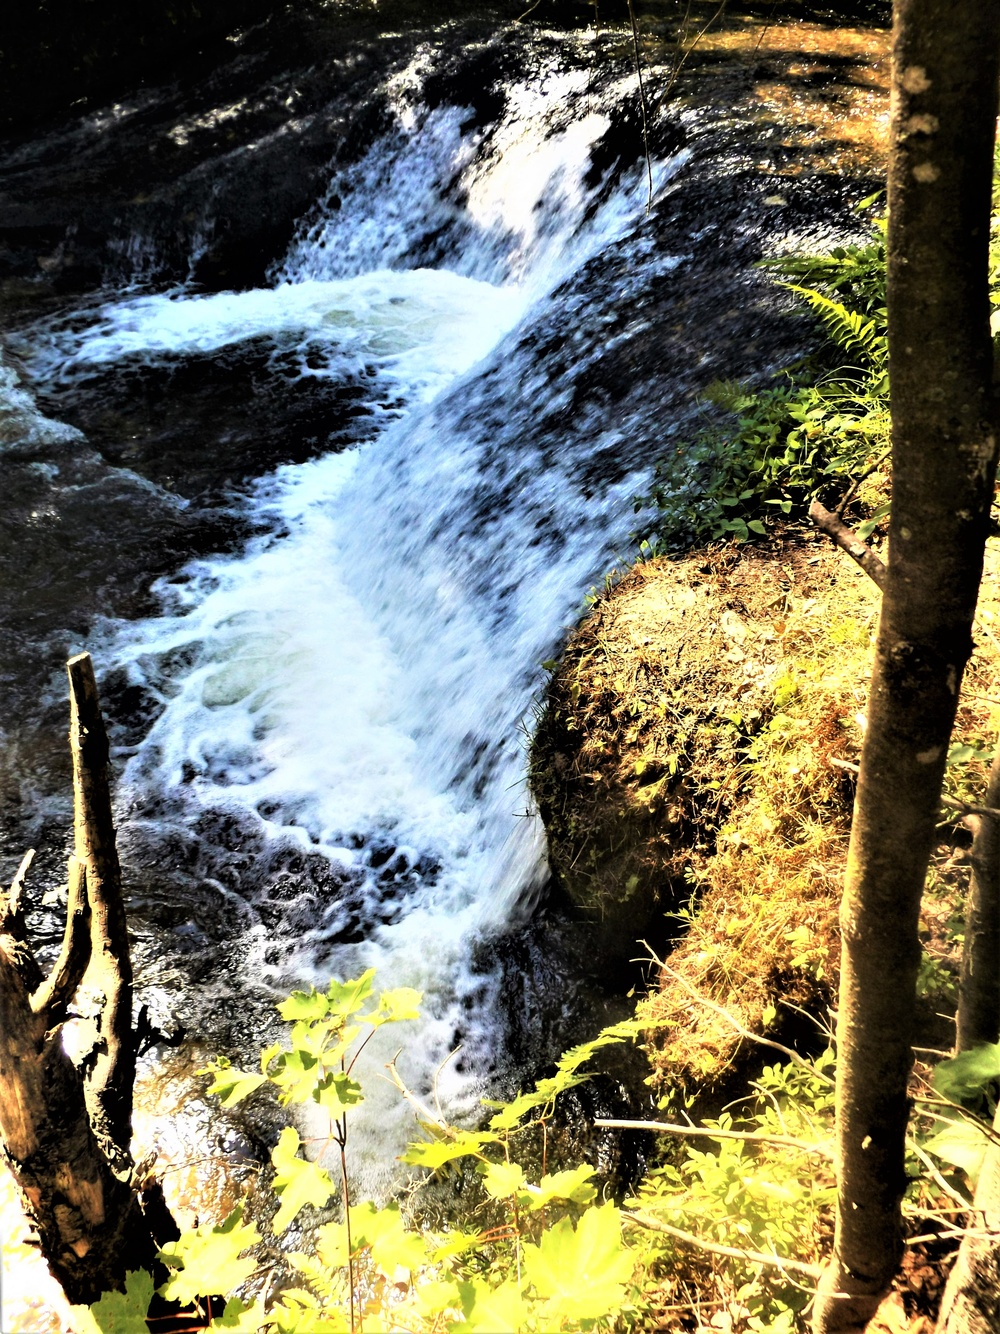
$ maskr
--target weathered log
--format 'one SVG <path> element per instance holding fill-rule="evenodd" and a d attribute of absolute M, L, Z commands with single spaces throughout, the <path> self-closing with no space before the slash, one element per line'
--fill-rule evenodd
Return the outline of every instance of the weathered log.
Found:
<path fill-rule="evenodd" d="M 90 1125 L 81 1073 L 63 1049 L 61 1026 L 46 1030 L 44 1014 L 35 1013 L 19 972 L 0 948 L 0 1141 L 44 1255 L 71 1302 L 88 1304 L 109 1288 L 120 1284 L 127 1270 L 152 1267 L 156 1250 L 129 1178 L 116 1176 Z"/>
<path fill-rule="evenodd" d="M 85 653 L 68 660 L 71 707 L 70 744 L 73 758 L 75 855 L 86 867 L 87 898 L 90 906 L 91 957 L 87 970 L 87 985 L 103 994 L 98 1023 L 98 1038 L 85 1088 L 92 1122 L 107 1154 L 123 1168 L 132 1166 L 129 1154 L 135 1057 L 132 1035 L 132 1004 L 133 984 L 119 862 L 117 854 L 110 793 L 109 750 L 91 657 Z"/>
<path fill-rule="evenodd" d="M 21 901 L 31 856 L 25 858 L 8 894 L 0 891 L 0 1152 L 12 1171 L 42 1252 L 72 1303 L 91 1304 L 103 1291 L 121 1286 L 128 1270 L 156 1270 L 156 1230 L 145 1216 L 134 1176 L 130 1147 L 135 1048 L 132 1026 L 132 978 L 120 874 L 112 819 L 108 748 L 91 660 L 86 653 L 70 660 L 71 732 L 74 773 L 75 855 L 70 858 L 66 925 L 61 951 L 48 977 L 44 979 L 28 938 Z M 99 1000 L 95 1045 L 77 1065 L 68 1055 L 62 1041 L 62 1023 L 81 983 Z"/>

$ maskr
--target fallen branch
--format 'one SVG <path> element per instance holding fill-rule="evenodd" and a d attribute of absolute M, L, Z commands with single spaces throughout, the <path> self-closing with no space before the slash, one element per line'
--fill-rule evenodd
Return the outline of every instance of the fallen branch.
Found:
<path fill-rule="evenodd" d="M 814 500 L 809 509 L 809 516 L 813 523 L 852 558 L 883 592 L 887 575 L 887 567 L 876 553 L 835 513 L 828 510 L 818 501 Z"/>
<path fill-rule="evenodd" d="M 835 1080 L 819 1071 L 815 1066 L 789 1047 L 755 1033 L 741 1024 L 729 1010 L 700 993 L 679 973 L 658 957 L 646 941 L 642 941 L 654 962 L 669 976 L 676 980 L 693 999 L 726 1020 L 740 1036 L 748 1040 L 777 1051 L 783 1055 L 792 1063 L 803 1069 L 822 1082 L 832 1087 Z"/>
<path fill-rule="evenodd" d="M 708 1241 L 637 1211 L 621 1210 L 623 1217 L 651 1230 L 661 1232 L 691 1246 L 709 1253 L 801 1274 L 817 1281 L 823 1272 L 820 1266 L 750 1250 L 728 1246 Z"/>
<path fill-rule="evenodd" d="M 832 1159 L 834 1154 L 831 1149 L 815 1143 L 785 1135 L 681 1125 L 670 1123 L 651 1121 L 598 1118 L 593 1122 L 595 1126 L 610 1128 L 633 1129 L 661 1133 L 666 1133 L 684 1137 L 701 1137 L 736 1140 L 744 1142 L 770 1144 L 791 1148 Z"/>

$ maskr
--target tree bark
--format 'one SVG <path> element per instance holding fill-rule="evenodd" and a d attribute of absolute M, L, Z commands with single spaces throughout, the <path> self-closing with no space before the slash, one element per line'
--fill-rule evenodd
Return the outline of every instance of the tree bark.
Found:
<path fill-rule="evenodd" d="M 996 1043 L 1000 1037 L 1000 820 L 980 815 L 977 822 L 971 857 L 972 867 L 965 922 L 965 935 L 959 988 L 956 1047 L 959 1052 L 987 1043 Z M 1000 801 L 1000 753 L 999 749 L 992 763 L 984 806 L 996 809 Z"/>
<path fill-rule="evenodd" d="M 119 868 L 112 821 L 107 744 L 90 657 L 82 654 L 68 664 L 71 698 L 76 853 L 70 860 L 66 927 L 61 951 L 48 977 L 43 977 L 26 931 L 21 902 L 30 857 L 26 857 L 8 895 L 0 892 L 0 1151 L 13 1174 L 44 1255 L 72 1303 L 89 1304 L 110 1288 L 119 1287 L 129 1269 L 155 1269 L 157 1247 L 133 1178 L 130 1139 L 135 1052 L 131 1024 L 132 980 Z M 61 1035 L 67 1009 L 83 980 L 101 997 L 95 1046 L 78 1067 L 65 1051 Z"/>
<path fill-rule="evenodd" d="M 820 1285 L 813 1325 L 818 1334 L 863 1330 L 892 1282 L 902 1250 L 900 1203 L 905 1186 L 904 1157 L 916 977 L 919 963 L 918 915 L 958 693 L 969 653 L 996 463 L 988 293 L 988 245 L 1000 38 L 1000 0 L 897 0 L 894 13 L 888 257 L 889 346 L 893 425 L 893 489 L 888 562 L 841 913 L 842 967 L 838 1025 L 838 1207 L 833 1257 Z"/>
<path fill-rule="evenodd" d="M 87 894 L 91 918 L 91 957 L 87 973 L 88 984 L 99 989 L 103 996 L 92 1068 L 85 1085 L 92 1122 L 107 1155 L 123 1169 L 131 1167 L 129 1152 L 135 1060 L 132 1027 L 133 981 L 110 795 L 109 747 L 100 707 L 91 656 L 85 653 L 68 660 L 71 705 L 70 744 L 73 758 L 75 855 L 86 867 Z"/>

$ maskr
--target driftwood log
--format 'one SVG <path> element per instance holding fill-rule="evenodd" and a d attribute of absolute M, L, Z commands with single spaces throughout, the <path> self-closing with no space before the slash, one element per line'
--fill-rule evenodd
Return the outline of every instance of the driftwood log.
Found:
<path fill-rule="evenodd" d="M 120 1287 L 128 1270 L 155 1269 L 157 1246 L 168 1237 L 144 1206 L 143 1181 L 137 1181 L 130 1146 L 135 1049 L 132 1025 L 132 976 L 110 797 L 109 752 L 90 655 L 82 654 L 69 661 L 76 848 L 69 861 L 67 915 L 61 953 L 46 977 L 37 962 L 25 925 L 24 896 L 32 855 L 27 854 L 8 892 L 0 891 L 0 1150 L 15 1179 L 38 1244 L 71 1302 L 91 1303 L 105 1290 Z M 92 1042 L 84 1055 L 72 1060 L 63 1046 L 63 1031 L 73 999 L 82 984 L 97 1006 Z M 151 1187 L 148 1203 L 159 1213 L 162 1197 Z"/>

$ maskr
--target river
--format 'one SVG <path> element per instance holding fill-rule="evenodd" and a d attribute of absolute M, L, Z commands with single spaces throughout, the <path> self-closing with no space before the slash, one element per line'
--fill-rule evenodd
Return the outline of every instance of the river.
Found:
<path fill-rule="evenodd" d="M 94 655 L 112 728 L 119 841 L 129 891 L 138 993 L 157 1023 L 250 1060 L 271 1033 L 270 1003 L 292 986 L 377 967 L 379 984 L 420 987 L 424 1018 L 406 1038 L 400 1070 L 419 1093 L 436 1084 L 451 1115 L 470 1116 L 482 1094 L 538 1070 L 566 1040 L 599 1027 L 608 972 L 550 891 L 543 832 L 527 787 L 527 744 L 550 659 L 590 588 L 632 553 L 633 500 L 665 447 L 698 413 L 697 392 L 714 378 L 761 373 L 796 356 L 810 334 L 752 264 L 764 253 L 843 236 L 868 177 L 843 174 L 790 141 L 787 119 L 749 107 L 762 73 L 742 58 L 704 55 L 663 99 L 672 53 L 651 53 L 647 131 L 626 35 L 483 21 L 423 22 L 373 38 L 347 26 L 331 68 L 238 65 L 187 90 L 152 90 L 8 148 L 2 164 L 12 245 L 42 252 L 6 282 L 0 370 L 4 663 L 2 851 L 12 868 L 26 845 L 39 848 L 31 922 L 42 940 L 55 941 L 69 817 L 62 661 L 85 647 Z M 409 1114 L 373 1080 L 353 1143 L 363 1192 L 386 1190 Z M 203 135 L 202 158 L 169 166 L 164 143 L 183 154 Z M 679 458 L 676 487 L 697 493 L 698 474 Z M 262 127 L 253 119 L 264 103 L 287 108 Z M 86 220 L 60 233 L 61 206 Z M 109 179 L 121 198 L 96 204 Z M 76 196 L 52 205 L 60 181 Z M 374 1073 L 390 1050 L 370 1052 Z"/>

